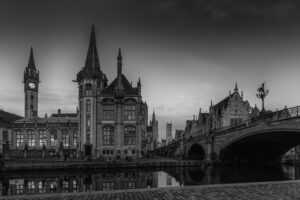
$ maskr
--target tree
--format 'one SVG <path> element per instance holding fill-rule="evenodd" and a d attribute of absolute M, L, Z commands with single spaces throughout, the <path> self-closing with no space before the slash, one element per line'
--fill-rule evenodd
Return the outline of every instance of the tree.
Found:
<path fill-rule="evenodd" d="M 266 90 L 265 87 L 265 82 L 264 82 L 257 88 L 257 92 L 258 92 L 256 95 L 258 98 L 262 100 L 262 108 L 261 112 L 265 112 L 264 104 L 264 100 L 267 95 L 268 95 L 269 91 L 270 90 Z"/>

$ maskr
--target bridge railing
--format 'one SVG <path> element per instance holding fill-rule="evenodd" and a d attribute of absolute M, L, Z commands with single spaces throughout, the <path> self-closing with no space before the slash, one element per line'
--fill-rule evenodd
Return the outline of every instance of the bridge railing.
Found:
<path fill-rule="evenodd" d="M 300 106 L 295 106 L 297 107 L 285 108 L 284 109 L 272 112 L 267 112 L 260 115 L 256 117 L 251 118 L 243 121 L 238 124 L 236 124 L 228 126 L 223 127 L 216 130 L 215 131 L 215 132 L 220 133 L 224 131 L 226 131 L 225 132 L 243 128 L 251 127 L 255 126 L 260 122 L 262 121 L 267 122 L 277 121 L 279 120 L 292 118 L 296 117 L 300 117 Z"/>

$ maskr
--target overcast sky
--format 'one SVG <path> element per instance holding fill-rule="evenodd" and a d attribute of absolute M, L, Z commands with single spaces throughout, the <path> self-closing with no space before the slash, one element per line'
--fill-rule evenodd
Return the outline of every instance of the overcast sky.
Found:
<path fill-rule="evenodd" d="M 50 114 L 61 108 L 63 112 L 74 112 L 78 103 L 77 86 L 72 81 L 85 62 L 91 25 L 95 25 L 98 50 L 101 68 L 111 82 L 117 74 L 116 59 L 118 47 L 122 48 L 123 62 L 123 72 L 134 85 L 140 76 L 142 83 L 142 94 L 149 107 L 149 120 L 154 107 L 159 123 L 161 137 L 165 138 L 167 121 L 173 121 L 173 131 L 184 128 L 186 119 L 192 119 L 201 106 L 203 111 L 208 110 L 211 98 L 215 104 L 228 95 L 229 90 L 233 90 L 235 82 L 238 82 L 239 89 L 244 91 L 244 98 L 249 100 L 251 107 L 261 102 L 255 97 L 256 89 L 261 82 L 265 81 L 270 92 L 266 100 L 266 109 L 273 109 L 300 105 L 300 5 L 299 0 L 141 0 L 53 1 L 28 0 L 24 1 L 2 0 L 0 8 L 0 108 L 24 116 L 24 89 L 22 81 L 24 69 L 28 62 L 30 46 L 33 46 L 36 65 L 40 72 L 39 115 Z"/>

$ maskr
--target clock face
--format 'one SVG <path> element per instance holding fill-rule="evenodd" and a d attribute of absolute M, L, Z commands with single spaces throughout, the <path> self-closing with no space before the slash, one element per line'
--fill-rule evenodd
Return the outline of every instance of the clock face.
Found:
<path fill-rule="evenodd" d="M 35 89 L 36 87 L 35 83 L 29 83 L 29 87 L 32 89 Z"/>

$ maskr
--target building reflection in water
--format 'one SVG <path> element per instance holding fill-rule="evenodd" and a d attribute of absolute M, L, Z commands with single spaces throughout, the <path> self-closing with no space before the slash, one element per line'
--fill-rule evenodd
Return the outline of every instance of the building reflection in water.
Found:
<path fill-rule="evenodd" d="M 76 171 L 70 172 L 40 172 L 6 173 L 0 174 L 0 196 L 14 195 L 33 194 L 58 193 L 65 192 L 77 192 L 98 191 L 141 188 L 162 187 L 171 187 L 187 185 L 202 185 L 209 184 L 230 183 L 260 181 L 273 181 L 280 180 L 299 179 L 300 166 L 290 166 L 264 167 L 260 166 L 256 167 L 234 167 L 226 166 L 224 167 L 208 167 L 204 170 L 199 167 L 175 167 L 166 169 L 136 170 L 89 172 Z"/>

